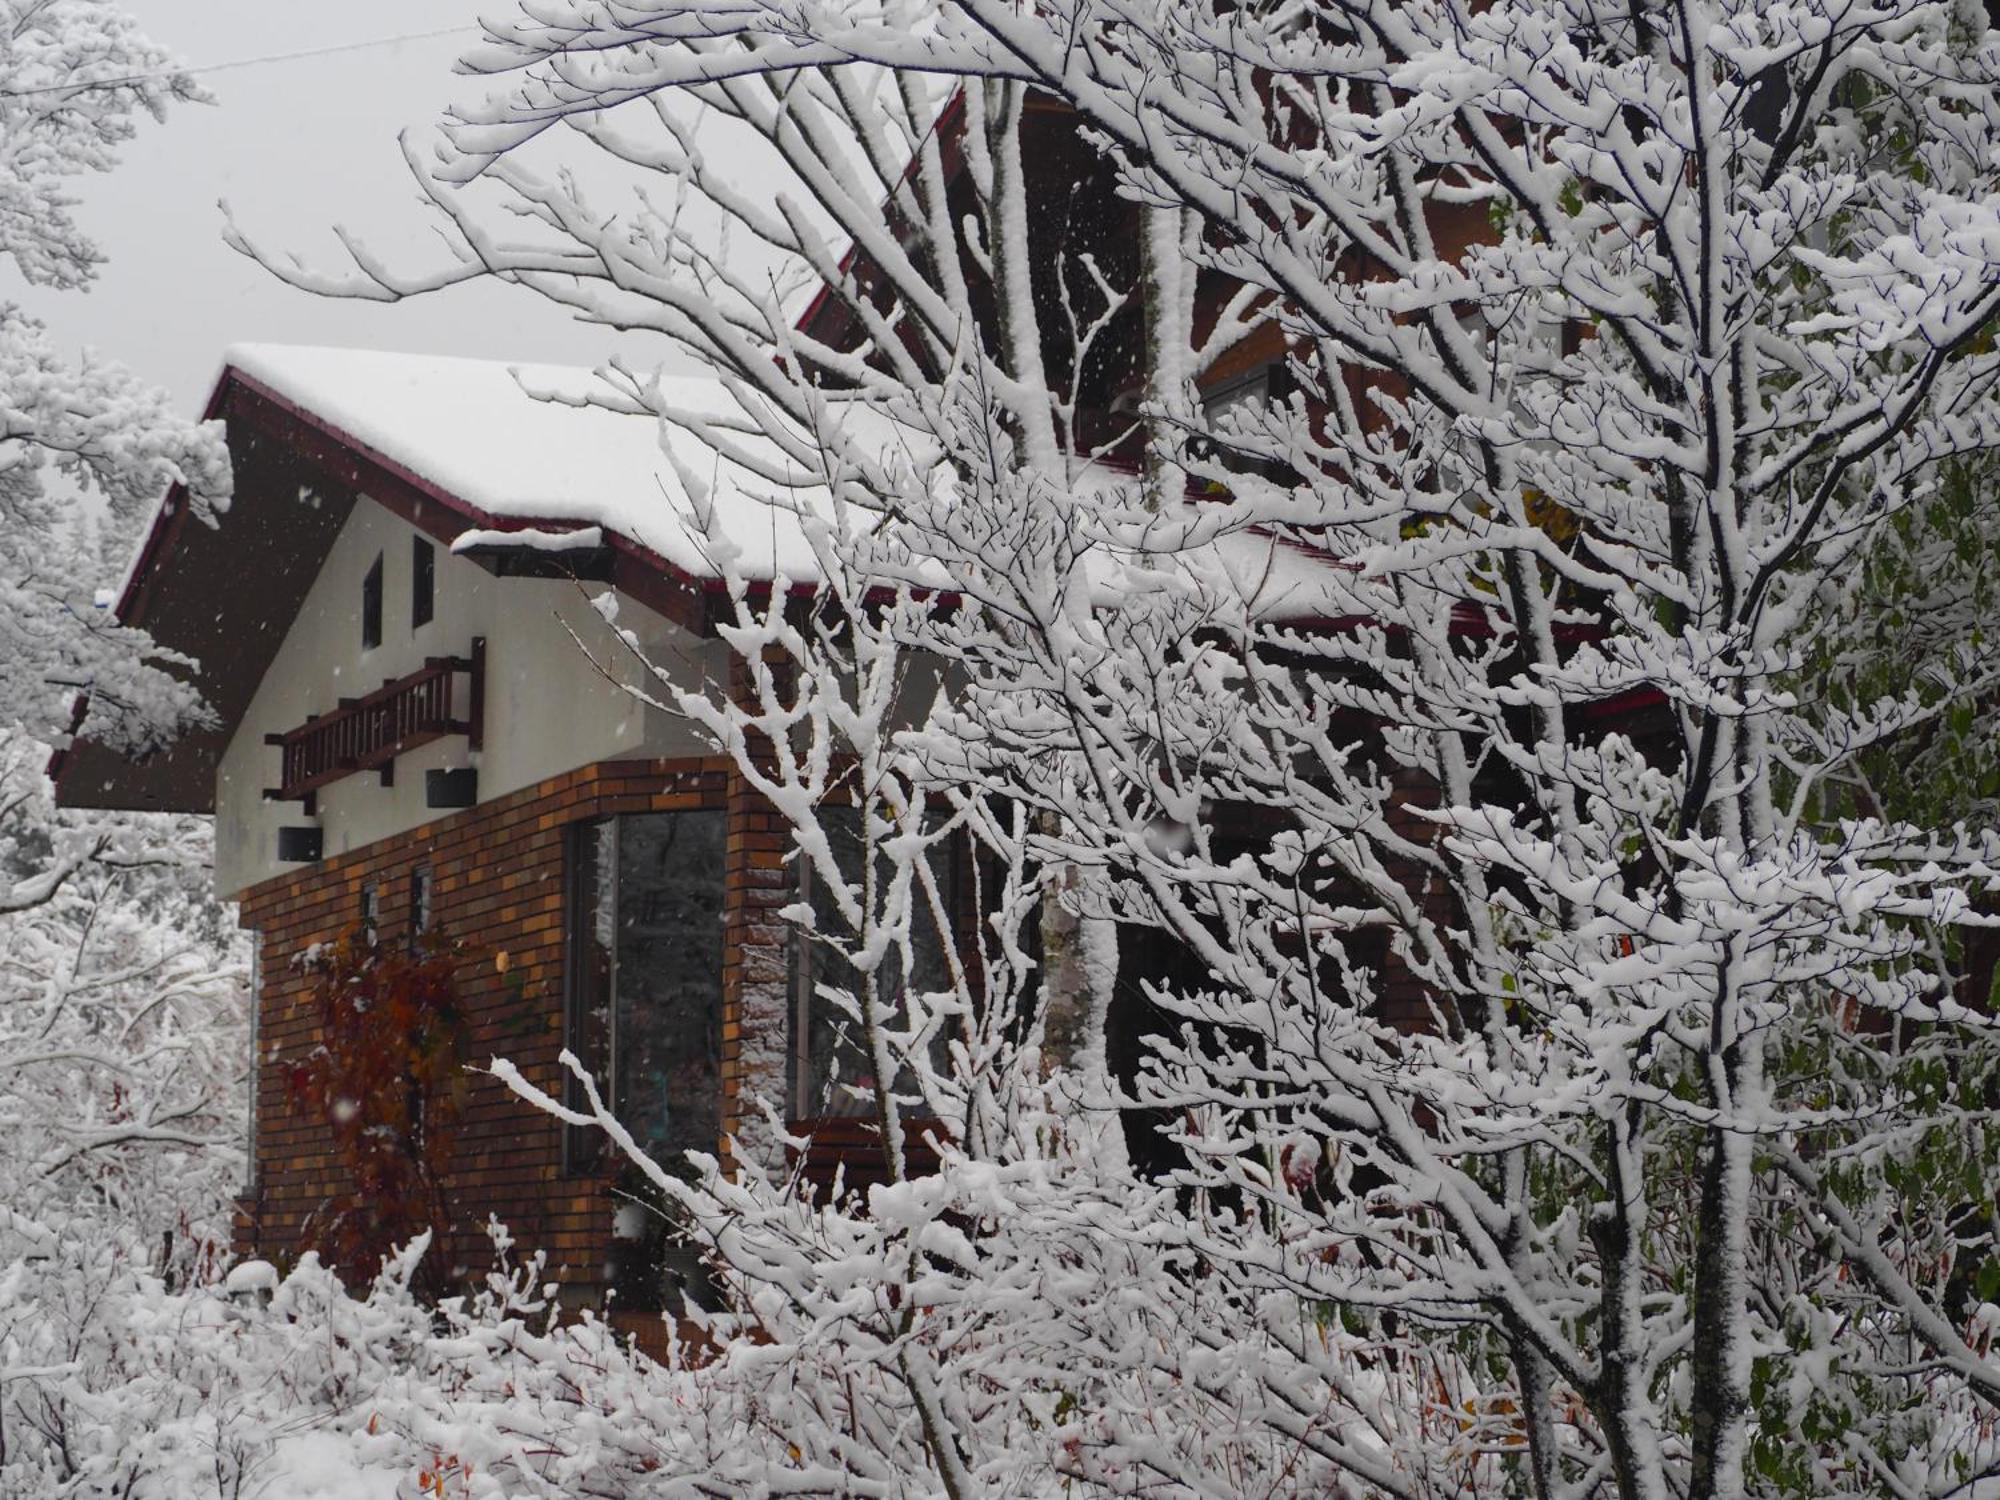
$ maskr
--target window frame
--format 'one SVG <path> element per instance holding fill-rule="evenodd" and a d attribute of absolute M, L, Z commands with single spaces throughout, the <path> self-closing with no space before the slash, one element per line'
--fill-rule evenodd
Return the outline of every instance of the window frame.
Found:
<path fill-rule="evenodd" d="M 789 942 L 785 1101 L 786 1122 L 803 1128 L 871 1118 L 865 1108 L 829 1111 L 820 1105 L 807 1112 L 807 1093 L 813 1082 L 813 1018 L 819 969 L 816 960 L 827 952 L 825 940 L 794 924 Z M 938 935 L 941 958 L 947 949 L 963 965 L 967 959 L 964 930 L 969 889 L 964 861 L 970 856 L 970 846 L 962 830 L 936 845 L 931 857 L 946 911 L 948 930 Z M 810 859 L 800 852 L 791 863 L 790 899 L 802 906 L 811 906 L 814 871 Z M 823 804 L 822 813 L 854 814 L 852 803 Z M 927 910 L 920 919 L 929 921 Z"/>
<path fill-rule="evenodd" d="M 261 931 L 252 931 L 249 973 L 249 1053 L 248 1086 L 246 1106 L 246 1147 L 242 1190 L 245 1195 L 254 1195 L 260 1187 L 260 1161 L 258 1149 L 259 1115 L 259 1099 L 263 1061 L 262 1057 L 261 1012 L 264 995 L 263 968 L 263 936 Z"/>
<path fill-rule="evenodd" d="M 611 946 L 606 1004 L 609 1011 L 602 1060 L 594 1059 L 583 1037 L 587 943 L 585 917 L 601 900 L 590 887 L 595 855 L 589 847 L 607 821 L 615 824 L 615 819 L 593 818 L 566 824 L 563 830 L 563 1049 L 590 1070 L 594 1062 L 602 1062 L 596 1071 L 604 1078 L 614 1077 L 612 1047 L 615 1036 L 616 946 Z M 593 1125 L 563 1123 L 559 1167 L 564 1177 L 588 1177 L 601 1172 L 608 1156 L 602 1131 Z M 581 1110 L 586 1103 L 582 1086 L 572 1069 L 563 1067 L 562 1097 L 568 1108 Z"/>
<path fill-rule="evenodd" d="M 419 865 L 411 871 L 408 913 L 411 948 L 416 949 L 435 924 L 435 879 L 433 869 L 428 865 Z"/>

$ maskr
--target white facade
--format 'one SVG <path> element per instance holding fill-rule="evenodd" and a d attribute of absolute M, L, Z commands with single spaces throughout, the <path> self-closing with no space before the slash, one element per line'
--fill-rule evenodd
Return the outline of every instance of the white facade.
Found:
<path fill-rule="evenodd" d="M 216 808 L 216 888 L 225 897 L 300 866 L 277 861 L 278 828 L 318 822 L 328 858 L 450 814 L 426 806 L 425 770 L 474 766 L 483 802 L 597 760 L 708 755 L 713 748 L 686 720 L 643 704 L 607 678 L 600 665 L 623 683 L 640 683 L 646 671 L 588 601 L 608 585 L 494 576 L 436 543 L 433 618 L 412 627 L 413 542 L 422 533 L 380 505 L 360 496 L 219 763 Z M 468 656 L 475 636 L 486 639 L 483 749 L 471 752 L 463 736 L 446 736 L 398 757 L 391 787 L 373 770 L 357 772 L 318 790 L 316 818 L 307 819 L 299 803 L 268 801 L 263 792 L 280 781 L 280 750 L 264 741 L 422 667 L 425 657 Z M 693 635 L 621 595 L 617 621 L 680 686 L 720 690 L 727 679 L 726 647 Z M 370 650 L 362 645 L 362 583 L 379 556 L 383 564 L 382 642 Z M 464 716 L 466 681 L 459 677 L 454 712 Z"/>

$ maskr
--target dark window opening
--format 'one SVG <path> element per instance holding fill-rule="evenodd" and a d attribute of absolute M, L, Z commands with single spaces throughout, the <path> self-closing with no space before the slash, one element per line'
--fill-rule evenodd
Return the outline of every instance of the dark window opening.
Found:
<path fill-rule="evenodd" d="M 379 553 L 364 579 L 362 590 L 362 646 L 364 650 L 377 648 L 381 643 L 383 634 L 383 590 L 384 558 Z"/>
<path fill-rule="evenodd" d="M 1261 364 L 1209 388 L 1201 393 L 1204 415 L 1212 422 L 1228 413 L 1251 410 L 1264 404 L 1284 401 L 1292 392 L 1294 387 L 1288 362 L 1281 359 Z"/>
<path fill-rule="evenodd" d="M 825 938 L 815 940 L 801 933 L 794 942 L 791 1117 L 802 1120 L 874 1117 L 879 1074 L 856 1013 L 825 991 L 844 990 L 859 1000 L 861 974 Z M 901 955 L 892 951 L 875 973 L 878 999 L 888 1013 L 901 1012 L 905 995 L 948 990 L 951 982 L 946 942 L 950 940 L 927 910 L 919 910 L 912 922 L 911 960 L 907 976 Z M 856 808 L 822 808 L 819 818 L 845 879 L 860 879 L 864 847 Z M 813 911 L 815 932 L 833 937 L 847 932 L 832 894 L 801 858 L 798 877 L 804 899 Z M 957 909 L 956 861 L 946 843 L 932 848 L 932 867 L 948 914 Z M 930 1040 L 933 1064 L 943 1067 L 949 1037 L 941 1033 Z M 897 1092 L 907 1100 L 916 1093 L 905 1069 L 896 1080 Z M 877 874 L 887 878 L 886 862 Z M 906 1024 L 898 1015 L 891 1024 Z"/>
<path fill-rule="evenodd" d="M 249 1056 L 244 1190 L 254 1192 L 260 1184 L 258 1143 L 260 1082 L 262 1067 L 261 1011 L 264 995 L 261 932 L 252 929 L 250 937 Z"/>
<path fill-rule="evenodd" d="M 413 539 L 412 558 L 411 627 L 413 631 L 430 622 L 434 616 L 435 582 L 435 548 L 431 542 L 420 536 Z"/>
<path fill-rule="evenodd" d="M 719 810 L 634 815 L 575 826 L 569 836 L 567 1045 L 593 1081 L 604 1103 L 643 1149 L 669 1168 L 683 1150 L 717 1150 L 722 1129 L 721 1044 L 725 815 Z M 587 1172 L 606 1164 L 603 1134 L 593 1127 L 570 1127 L 565 1134 L 565 1166 L 571 1172 Z M 565 1084 L 571 1108 L 588 1109 L 585 1090 L 573 1076 Z"/>
<path fill-rule="evenodd" d="M 1157 989 L 1185 993 L 1208 987 L 1211 981 L 1206 965 L 1180 938 L 1162 928 L 1125 922 L 1118 926 L 1118 967 L 1106 1023 L 1107 1063 L 1121 1093 L 1133 1097 L 1145 1058 L 1155 1051 L 1160 1038 L 1176 1036 L 1182 1021 L 1154 998 Z M 1130 1165 L 1144 1180 L 1159 1181 L 1188 1165 L 1184 1151 L 1170 1138 L 1174 1130 L 1185 1123 L 1182 1112 L 1172 1108 L 1134 1106 L 1120 1111 Z"/>
<path fill-rule="evenodd" d="M 380 888 L 371 884 L 362 887 L 359 919 L 364 936 L 372 943 L 378 930 L 380 915 Z"/>

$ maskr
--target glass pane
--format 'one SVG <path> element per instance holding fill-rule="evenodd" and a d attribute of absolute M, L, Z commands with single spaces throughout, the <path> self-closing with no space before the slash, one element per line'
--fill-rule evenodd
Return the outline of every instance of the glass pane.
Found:
<path fill-rule="evenodd" d="M 717 1149 L 721 1131 L 721 1040 L 725 815 L 719 810 L 630 816 L 619 820 L 617 836 L 615 1090 L 619 1118 L 651 1154 Z"/>
<path fill-rule="evenodd" d="M 876 1072 L 857 1020 L 817 991 L 824 984 L 859 994 L 859 974 L 841 955 L 822 942 L 802 941 L 798 955 L 802 1044 L 798 1051 L 794 1114 L 799 1118 L 872 1116 L 875 1110 Z M 877 997 L 890 1011 L 900 1013 L 905 993 L 913 986 L 917 994 L 947 989 L 951 985 L 944 941 L 929 913 L 920 908 L 912 924 L 913 975 L 905 976 L 900 955 L 892 952 L 877 971 Z M 863 853 L 858 809 L 849 808 L 821 809 L 820 820 L 844 877 L 851 881 L 860 879 Z M 845 935 L 837 905 L 826 885 L 807 870 L 805 880 L 817 932 Z M 948 846 L 934 846 L 929 858 L 948 908 L 954 891 Z M 899 1091 L 909 1096 L 914 1090 L 906 1069 L 896 1081 Z M 945 1037 L 938 1037 L 932 1047 L 934 1061 L 943 1062 Z M 878 880 L 890 878 L 886 860 L 877 867 Z M 898 1013 L 895 1025 L 905 1024 Z"/>
<path fill-rule="evenodd" d="M 431 871 L 425 867 L 413 872 L 410 902 L 410 921 L 413 937 L 422 935 L 430 930 L 432 923 L 433 883 Z"/>

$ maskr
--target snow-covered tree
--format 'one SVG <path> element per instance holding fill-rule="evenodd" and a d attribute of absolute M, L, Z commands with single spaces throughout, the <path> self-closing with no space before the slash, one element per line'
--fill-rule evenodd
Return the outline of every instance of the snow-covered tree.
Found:
<path fill-rule="evenodd" d="M 44 1201 L 98 1198 L 97 1213 L 122 1195 L 105 1176 L 86 1190 L 75 1179 L 104 1165 L 99 1146 L 154 1138 L 189 1147 L 215 1130 L 218 1047 L 241 1017 L 219 1016 L 205 993 L 189 1021 L 187 964 L 213 969 L 231 945 L 212 913 L 193 922 L 206 836 L 186 819 L 116 823 L 58 814 L 41 775 L 49 748 L 78 731 L 133 753 L 156 748 L 206 713 L 196 692 L 142 633 L 118 625 L 103 605 L 152 507 L 166 493 L 210 523 L 229 496 L 230 472 L 219 429 L 175 417 L 165 396 L 94 353 L 66 362 L 40 324 L 9 304 L 0 308 L 0 806 L 0 1105 L 9 1126 L 9 1209 L 31 1218 Z M 161 118 L 169 102 L 203 97 L 194 82 L 118 8 L 92 0 L 0 2 L 0 249 L 28 284 L 85 293 L 103 256 L 72 215 L 74 178 L 111 168 L 141 113 Z"/>
<path fill-rule="evenodd" d="M 186 817 L 151 816 L 113 832 L 99 819 L 61 812 L 48 805 L 40 768 L 45 746 L 15 738 L 0 763 L 0 875 L 21 871 L 49 895 L 0 918 L 0 1170 L 8 1210 L 17 1220 L 83 1217 L 96 1235 L 115 1223 L 152 1233 L 173 1228 L 183 1210 L 205 1216 L 194 1237 L 227 1242 L 227 1224 L 213 1221 L 241 1177 L 245 971 L 229 915 L 206 890 L 209 850 L 206 824 Z M 89 857 L 57 884 L 49 875 L 50 847 L 73 832 L 85 839 Z"/>
<path fill-rule="evenodd" d="M 182 1283 L 218 1268 L 228 1249 L 230 1198 L 241 1169 L 246 985 L 239 939 L 206 891 L 207 829 L 191 818 L 106 819 L 58 811 L 45 775 L 50 750 L 76 732 L 135 753 L 158 747 L 205 714 L 197 694 L 141 633 L 116 625 L 105 605 L 153 504 L 169 491 L 209 522 L 227 501 L 230 474 L 219 431 L 173 415 L 167 397 L 95 353 L 67 359 L 47 330 L 12 304 L 0 306 L 0 1494 L 52 1494 L 58 1469 L 41 1461 L 65 1442 L 66 1399 L 45 1382 L 77 1375 L 105 1327 L 93 1324 L 139 1276 Z M 29 285 L 85 293 L 102 256 L 72 216 L 74 179 L 111 167 L 142 113 L 159 118 L 171 101 L 200 97 L 195 84 L 118 9 L 94 0 L 5 0 L 0 5 L 0 250 Z"/>
<path fill-rule="evenodd" d="M 152 504 L 176 484 L 204 519 L 227 502 L 230 474 L 219 431 L 179 418 L 166 397 L 108 359 L 88 352 L 74 362 L 61 356 L 42 325 L 11 304 L 0 305 L 0 665 L 0 717 L 57 743 L 71 732 L 71 700 L 88 688 L 88 732 L 107 743 L 136 750 L 155 747 L 201 716 L 199 700 L 137 633 L 116 627 L 92 596 L 123 561 Z M 0 251 L 29 285 L 87 292 L 103 254 L 72 216 L 74 178 L 110 169 L 141 113 L 160 118 L 170 102 L 203 97 L 197 85 L 119 9 L 100 0 L 7 0 L 0 4 Z M 75 524 L 81 494 L 108 511 L 106 556 L 80 556 Z"/>
<path fill-rule="evenodd" d="M 851 973 L 839 996 L 873 1060 L 890 1182 L 864 1203 L 811 1204 L 772 1159 L 694 1187 L 660 1174 L 718 1257 L 742 1340 L 704 1370 L 713 1442 L 676 1451 L 689 1489 L 1024 1495 L 1079 1480 L 1112 1492 L 1194 1494 L 1969 1494 L 2000 1481 L 1993 997 L 1950 981 L 2000 887 L 1990 799 L 1964 780 L 1994 705 L 1989 477 L 2000 436 L 2000 42 L 1976 7 L 1897 0 L 1297 0 L 895 0 L 537 0 L 467 61 L 508 85 L 412 164 L 457 253 L 442 270 L 399 272 L 358 247 L 356 276 L 272 266 L 313 289 L 387 298 L 493 276 L 707 361 L 741 408 L 729 423 L 675 408 L 641 370 L 607 370 L 603 403 L 704 437 L 729 464 L 679 475 L 685 511 L 729 561 L 722 484 L 799 513 L 822 570 L 811 619 L 739 584 L 728 639 L 752 671 L 749 703 L 680 699 L 761 779 L 794 830 Z M 1099 151 L 1133 228 L 1126 262 L 1057 242 L 1023 143 L 1053 109 Z M 1111 922 L 1168 934 L 1186 959 L 1128 1080 L 1104 1066 L 1105 936 Z M 922 926 L 944 913 L 929 860 L 952 837 L 978 846 L 984 921 L 936 991 L 904 985 Z M 658 187 L 614 204 L 548 167 L 537 139 L 557 127 Z M 1114 1091 L 1173 1120 L 1167 1168 L 1128 1167 L 1105 1124 Z M 1261 340 L 1289 378 L 1249 401 L 1203 403 L 1209 371 Z M 902 1115 L 943 1120 L 935 1177 L 903 1170 Z M 860 808 L 859 860 L 829 835 L 832 803 Z M 1037 948 L 1045 891 L 1077 929 Z M 1036 962 L 1068 952 L 1076 979 L 1038 986 Z"/>
<path fill-rule="evenodd" d="M 103 1458 L 99 1425 L 120 1411 L 119 1376 L 135 1357 L 132 1326 L 161 1291 L 212 1282 L 228 1263 L 232 1195 L 242 1181 L 248 984 L 242 939 L 208 889 L 208 826 L 194 818 L 157 816 L 120 821 L 54 809 L 43 772 L 48 747 L 17 734 L 0 743 L 0 890 L 12 907 L 0 910 L 0 1495 L 111 1494 L 83 1483 Z M 193 1408 L 198 1391 L 164 1390 L 161 1399 Z"/>

